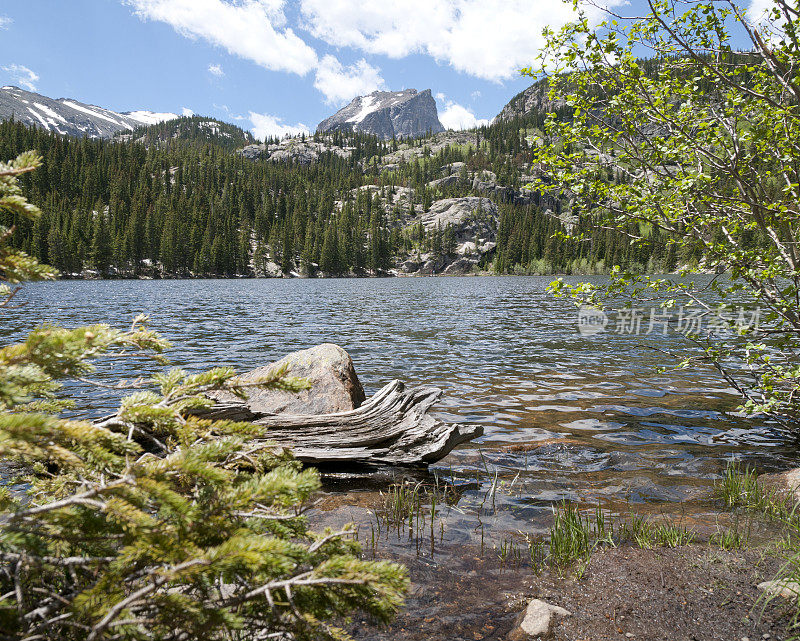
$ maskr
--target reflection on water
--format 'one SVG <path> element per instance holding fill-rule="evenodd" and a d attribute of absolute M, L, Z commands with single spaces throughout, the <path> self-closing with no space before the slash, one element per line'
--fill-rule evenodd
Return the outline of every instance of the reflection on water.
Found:
<path fill-rule="evenodd" d="M 173 363 L 192 369 L 229 364 L 243 371 L 274 360 L 288 352 L 324 342 L 337 342 L 350 352 L 368 395 L 396 377 L 413 384 L 434 384 L 447 390 L 438 410 L 445 420 L 483 424 L 486 434 L 478 442 L 466 444 L 432 469 L 437 475 L 477 483 L 462 499 L 463 523 L 451 531 L 475 532 L 474 513 L 491 485 L 503 487 L 483 524 L 509 531 L 536 529 L 555 501 L 571 499 L 618 508 L 629 505 L 658 512 L 676 507 L 693 515 L 711 510 L 708 498 L 711 482 L 732 456 L 771 471 L 798 464 L 796 450 L 765 421 L 736 415 L 737 400 L 713 372 L 693 370 L 656 374 L 661 355 L 643 345 L 643 338 L 612 333 L 583 336 L 577 332 L 575 305 L 546 294 L 547 277 L 500 277 L 360 280 L 254 280 L 66 282 L 36 284 L 25 288 L 25 308 L 0 312 L 0 339 L 4 342 L 23 336 L 36 319 L 71 326 L 104 320 L 121 327 L 142 311 L 150 316 L 152 327 L 174 341 Z M 114 400 L 78 387 L 83 411 L 99 413 L 114 406 Z M 107 378 L 136 377 L 154 370 L 151 365 L 138 363 L 101 371 Z M 660 348 L 678 340 L 659 337 Z"/>

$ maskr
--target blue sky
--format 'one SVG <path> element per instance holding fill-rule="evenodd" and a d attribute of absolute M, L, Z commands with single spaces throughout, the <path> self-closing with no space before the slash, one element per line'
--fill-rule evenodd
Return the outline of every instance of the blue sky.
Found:
<path fill-rule="evenodd" d="M 432 88 L 443 124 L 450 127 L 465 127 L 493 117 L 511 97 L 531 83 L 518 75 L 517 68 L 535 62 L 542 26 L 562 24 L 570 15 L 568 7 L 555 0 L 257 0 L 0 0 L 0 84 L 15 84 L 55 98 L 68 97 L 119 111 L 144 110 L 180 113 L 187 110 L 233 122 L 260 135 L 310 129 L 353 97 L 377 89 Z"/>

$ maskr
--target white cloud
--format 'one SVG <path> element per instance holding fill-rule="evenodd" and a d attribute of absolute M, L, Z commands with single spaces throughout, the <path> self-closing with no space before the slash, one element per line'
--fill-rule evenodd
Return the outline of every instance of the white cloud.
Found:
<path fill-rule="evenodd" d="M 233 113 L 229 106 L 225 104 L 218 105 L 214 102 L 213 107 L 216 109 L 225 113 L 226 117 L 232 120 L 237 121 L 245 120 L 246 118 L 245 116 Z"/>
<path fill-rule="evenodd" d="M 171 25 L 179 34 L 192 39 L 201 39 L 225 49 L 232 54 L 254 62 L 271 71 L 281 71 L 303 75 L 316 70 L 314 86 L 324 94 L 326 102 L 335 104 L 384 86 L 379 70 L 363 60 L 345 68 L 333 55 L 326 55 L 321 60 L 316 51 L 301 38 L 288 26 L 284 10 L 287 0 L 121 0 L 125 4 L 130 6 L 141 19 L 159 21 Z M 208 71 L 218 77 L 224 74 L 221 65 L 209 65 Z"/>
<path fill-rule="evenodd" d="M 284 71 L 304 75 L 317 65 L 317 56 L 315 51 L 286 26 L 286 18 L 283 12 L 284 0 L 238 0 L 232 3 L 222 0 L 123 0 L 143 20 L 153 20 L 167 23 L 183 36 L 191 38 L 200 38 L 225 49 L 230 53 L 252 61 L 269 70 Z"/>
<path fill-rule="evenodd" d="M 543 41 L 541 31 L 545 26 L 558 27 L 575 18 L 571 3 L 525 0 L 394 0 L 301 0 L 304 27 L 314 36 L 338 47 L 356 47 L 368 53 L 401 58 L 413 53 L 426 54 L 459 70 L 484 79 L 498 81 L 516 76 L 519 69 L 535 63 Z M 591 20 L 601 17 L 601 9 L 587 4 L 586 10 Z M 623 0 L 607 0 L 607 5 L 621 4 Z"/>
<path fill-rule="evenodd" d="M 194 113 L 191 109 L 184 107 L 182 109 L 182 116 L 186 117 L 190 117 L 194 115 Z"/>
<path fill-rule="evenodd" d="M 747 10 L 748 17 L 755 22 L 759 23 L 768 20 L 768 13 L 776 4 L 771 0 L 751 0 L 750 4 Z"/>
<path fill-rule="evenodd" d="M 39 79 L 39 76 L 35 72 L 23 65 L 15 64 L 10 64 L 0 68 L 0 69 L 10 75 L 17 84 L 26 89 L 33 92 L 37 90 L 35 84 Z"/>
<path fill-rule="evenodd" d="M 443 93 L 437 93 L 436 100 L 444 105 L 444 109 L 439 111 L 439 120 L 446 129 L 458 130 L 465 129 L 470 129 L 489 124 L 489 119 L 478 119 L 474 113 L 465 107 L 453 101 L 447 99 Z"/>
<path fill-rule="evenodd" d="M 2 15 L 0 15 L 0 30 L 7 30 L 12 23 L 13 21 L 10 17 Z"/>
<path fill-rule="evenodd" d="M 481 97 L 482 95 L 480 90 L 476 90 L 471 93 L 471 99 L 474 100 L 475 100 Z"/>
<path fill-rule="evenodd" d="M 251 130 L 254 135 L 257 139 L 263 140 L 268 137 L 274 137 L 281 138 L 287 135 L 299 135 L 303 133 L 309 134 L 310 130 L 306 125 L 299 123 L 295 125 L 285 124 L 281 118 L 267 114 L 261 114 L 250 111 L 249 116 L 253 126 Z"/>
<path fill-rule="evenodd" d="M 321 61 L 317 69 L 314 86 L 325 95 L 328 104 L 340 104 L 348 101 L 356 96 L 368 94 L 377 89 L 384 89 L 386 86 L 378 68 L 372 66 L 364 59 L 359 60 L 355 64 L 345 67 L 334 57 L 327 54 Z"/>

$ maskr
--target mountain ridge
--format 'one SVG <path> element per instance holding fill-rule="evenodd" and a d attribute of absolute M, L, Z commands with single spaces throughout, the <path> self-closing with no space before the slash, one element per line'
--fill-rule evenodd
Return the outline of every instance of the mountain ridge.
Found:
<path fill-rule="evenodd" d="M 11 85 L 0 87 L 0 120 L 14 119 L 18 121 L 63 135 L 107 139 L 122 131 L 132 131 L 140 127 L 178 118 L 178 115 L 168 112 L 160 113 L 144 110 L 125 112 L 118 112 L 70 98 L 59 98 L 55 99 Z"/>

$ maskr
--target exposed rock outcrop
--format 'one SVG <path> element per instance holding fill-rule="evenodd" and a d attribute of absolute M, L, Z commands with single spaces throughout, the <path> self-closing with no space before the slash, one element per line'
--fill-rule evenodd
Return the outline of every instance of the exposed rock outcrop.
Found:
<path fill-rule="evenodd" d="M 273 162 L 293 162 L 298 164 L 307 165 L 313 163 L 321 156 L 328 153 L 344 158 L 349 158 L 352 154 L 352 149 L 338 146 L 327 140 L 316 141 L 310 138 L 305 139 L 299 136 L 285 138 L 278 143 L 268 144 L 264 143 L 249 145 L 239 150 L 242 155 L 250 160 L 267 159 Z"/>
<path fill-rule="evenodd" d="M 497 204 L 485 198 L 469 196 L 467 197 L 443 199 L 433 203 L 428 211 L 421 214 L 419 219 L 426 229 L 452 226 L 459 243 L 473 240 L 476 235 L 489 239 L 494 239 L 496 232 L 496 222 L 498 214 Z"/>
<path fill-rule="evenodd" d="M 339 131 L 352 131 L 368 133 L 386 139 L 399 138 L 411 138 L 445 131 L 439 120 L 435 101 L 429 89 L 419 93 L 414 89 L 408 89 L 403 91 L 393 92 L 376 91 L 368 95 L 355 98 L 351 103 L 320 123 L 317 128 L 317 132 Z"/>
<path fill-rule="evenodd" d="M 451 275 L 465 274 L 474 271 L 483 256 L 495 248 L 497 231 L 498 209 L 496 204 L 485 198 L 472 196 L 468 197 L 443 199 L 434 202 L 429 210 L 410 220 L 407 225 L 412 227 L 421 223 L 427 231 L 439 230 L 443 232 L 449 229 L 455 241 L 455 250 L 452 254 L 444 256 L 427 253 L 411 258 L 400 263 L 398 273 L 428 275 L 443 273 Z"/>
<path fill-rule="evenodd" d="M 518 94 L 510 100 L 496 117 L 495 121 L 511 120 L 516 117 L 521 117 L 536 112 L 544 113 L 551 112 L 566 105 L 566 100 L 551 101 L 548 95 L 549 87 L 547 79 L 536 82 L 526 89 Z"/>

